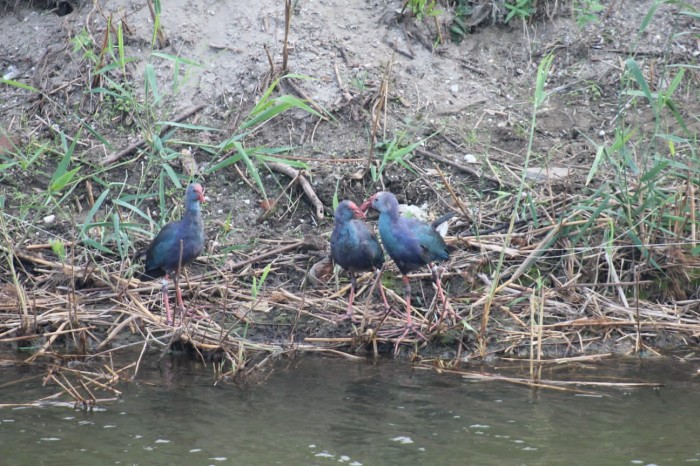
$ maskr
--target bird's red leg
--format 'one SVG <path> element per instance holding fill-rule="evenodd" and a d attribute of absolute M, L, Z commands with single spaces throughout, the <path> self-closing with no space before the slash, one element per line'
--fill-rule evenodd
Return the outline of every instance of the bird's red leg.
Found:
<path fill-rule="evenodd" d="M 179 273 L 175 280 L 176 295 L 177 299 L 177 304 L 180 312 L 181 318 L 181 323 L 184 323 L 184 317 L 187 316 L 194 319 L 207 318 L 210 316 L 203 310 L 198 310 L 192 306 L 189 311 L 185 311 L 184 303 L 182 298 L 181 289 L 179 285 Z"/>
<path fill-rule="evenodd" d="M 163 280 L 162 284 L 162 288 L 163 300 L 166 311 L 166 324 L 171 325 L 173 324 L 171 311 L 169 303 L 168 290 L 168 282 L 169 278 L 167 274 L 166 274 Z"/>
<path fill-rule="evenodd" d="M 411 291 L 410 282 L 407 276 L 403 274 L 404 290 L 404 298 L 407 304 L 406 307 L 406 321 L 407 323 L 406 328 L 402 335 L 396 340 L 394 352 L 395 355 L 398 354 L 398 349 L 401 342 L 411 331 L 414 331 L 418 336 L 424 340 L 428 339 L 417 329 L 413 327 L 412 315 L 411 308 Z"/>
<path fill-rule="evenodd" d="M 413 330 L 418 336 L 424 340 L 428 340 L 418 329 L 413 326 L 412 314 L 411 303 L 411 289 L 410 282 L 407 276 L 403 274 L 403 279 L 405 287 L 405 298 L 407 305 L 406 309 L 407 317 L 407 331 Z M 404 335 L 408 332 L 405 332 L 404 334 Z"/>

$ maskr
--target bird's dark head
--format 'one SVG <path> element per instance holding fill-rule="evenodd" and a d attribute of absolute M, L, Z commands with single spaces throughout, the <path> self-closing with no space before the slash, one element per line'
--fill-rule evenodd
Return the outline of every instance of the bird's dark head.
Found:
<path fill-rule="evenodd" d="M 396 198 L 392 193 L 384 191 L 380 191 L 372 196 L 363 203 L 359 210 L 366 211 L 370 206 L 381 213 L 382 212 L 388 212 L 393 210 L 398 209 L 398 202 Z"/>
<path fill-rule="evenodd" d="M 353 202 L 348 200 L 345 200 L 338 204 L 334 214 L 336 221 L 348 221 L 353 218 L 364 219 L 365 215 L 363 211 Z"/>
<path fill-rule="evenodd" d="M 204 191 L 202 185 L 198 183 L 191 183 L 187 188 L 185 199 L 187 203 L 198 201 L 203 203 L 207 200 L 204 195 Z"/>

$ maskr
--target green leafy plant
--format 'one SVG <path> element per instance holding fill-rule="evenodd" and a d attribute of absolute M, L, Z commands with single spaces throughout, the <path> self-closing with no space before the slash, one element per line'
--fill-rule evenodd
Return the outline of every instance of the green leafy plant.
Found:
<path fill-rule="evenodd" d="M 63 242 L 59 239 L 51 239 L 49 242 L 53 253 L 58 257 L 60 262 L 65 262 L 66 255 L 65 246 Z"/>
<path fill-rule="evenodd" d="M 397 163 L 413 173 L 415 171 L 407 164 L 407 159 L 410 159 L 411 153 L 421 142 L 417 142 L 403 147 L 400 146 L 400 139 L 396 137 L 387 143 L 381 143 L 378 148 L 384 150 L 384 154 L 381 163 L 377 169 L 373 164 L 370 168 L 370 171 L 373 181 L 376 182 L 381 178 L 385 168 L 392 163 Z"/>
<path fill-rule="evenodd" d="M 60 133 L 61 141 L 61 146 L 63 150 L 63 156 L 53 174 L 48 187 L 48 191 L 51 193 L 55 193 L 64 189 L 68 184 L 72 182 L 75 176 L 80 170 L 83 167 L 79 166 L 69 170 L 68 168 L 73 158 L 75 148 L 81 133 L 81 128 L 68 146 L 66 135 L 62 132 Z"/>
<path fill-rule="evenodd" d="M 590 24 L 599 22 L 597 14 L 604 10 L 605 6 L 601 5 L 599 0 L 576 0 L 573 7 L 575 20 L 578 26 L 582 28 Z"/>
<path fill-rule="evenodd" d="M 360 70 L 354 74 L 354 75 L 350 80 L 350 84 L 356 89 L 360 92 L 364 91 L 367 86 L 368 72 L 365 70 Z"/>
<path fill-rule="evenodd" d="M 678 209 L 685 210 L 689 207 L 678 203 L 678 193 L 665 187 L 674 177 L 679 181 L 691 174 L 698 175 L 698 169 L 694 165 L 674 156 L 677 145 L 681 144 L 692 149 L 692 136 L 679 111 L 673 96 L 685 77 L 684 69 L 680 68 L 667 87 L 660 91 L 652 92 L 640 68 L 634 59 L 627 59 L 623 94 L 635 99 L 644 99 L 648 104 L 657 126 L 646 147 L 632 150 L 631 146 L 637 141 L 643 141 L 639 129 L 618 127 L 610 144 L 598 144 L 588 139 L 598 147 L 585 184 L 590 184 L 603 165 L 611 168 L 614 176 L 610 182 L 602 186 L 595 194 L 595 202 L 585 206 L 596 213 L 596 218 L 603 213 L 616 220 L 617 228 L 639 251 L 642 258 L 655 267 L 659 267 L 648 246 L 652 237 L 676 235 L 679 222 L 690 227 L 684 217 L 678 217 Z M 676 120 L 679 130 L 685 137 L 659 132 L 664 108 Z M 657 144 L 660 140 L 665 142 L 670 157 L 659 153 Z M 575 242 L 582 238 L 583 232 L 575 238 Z"/>
<path fill-rule="evenodd" d="M 442 11 L 438 9 L 436 0 L 408 0 L 406 5 L 410 10 L 413 15 L 419 20 L 421 20 L 426 17 L 430 17 L 440 15 Z"/>
<path fill-rule="evenodd" d="M 535 4 L 535 0 L 516 0 L 514 4 L 508 3 L 503 4 L 508 11 L 505 21 L 507 23 L 514 18 L 525 20 L 531 17 L 536 11 Z"/>
<path fill-rule="evenodd" d="M 99 56 L 95 52 L 95 45 L 86 28 L 84 28 L 70 40 L 73 46 L 73 53 L 81 52 L 84 59 L 93 65 L 97 65 L 99 62 Z"/>
<path fill-rule="evenodd" d="M 468 25 L 468 21 L 472 14 L 473 10 L 470 0 L 457 0 L 457 3 L 454 9 L 453 16 L 453 21 L 449 30 L 452 41 L 459 44 L 471 30 L 471 26 Z"/>
<path fill-rule="evenodd" d="M 251 292 L 251 297 L 256 300 L 262 288 L 271 269 L 272 263 L 268 263 L 263 270 L 259 279 L 257 279 L 254 275 L 252 279 Z"/>
<path fill-rule="evenodd" d="M 283 163 L 298 168 L 307 168 L 306 164 L 297 161 L 285 159 L 279 155 L 290 151 L 292 147 L 280 147 L 272 148 L 260 147 L 246 148 L 244 143 L 247 137 L 278 116 L 291 109 L 298 109 L 318 117 L 322 115 L 302 100 L 290 95 L 283 95 L 273 98 L 273 93 L 282 78 L 306 78 L 298 75 L 288 75 L 274 81 L 267 89 L 234 134 L 219 144 L 214 150 L 220 159 L 207 168 L 207 173 L 213 173 L 237 162 L 242 161 L 263 196 L 267 201 L 267 195 L 258 166 L 259 163 L 264 166 L 266 162 L 274 162 Z"/>
<path fill-rule="evenodd" d="M 376 182 L 380 180 L 385 169 L 392 164 L 397 164 L 413 173 L 416 173 L 408 163 L 412 156 L 412 152 L 418 147 L 434 136 L 434 134 L 427 138 L 407 145 L 403 145 L 402 136 L 395 137 L 387 143 L 382 143 L 378 144 L 378 148 L 384 150 L 382 160 L 378 168 L 373 165 L 370 166 L 370 173 L 373 181 Z"/>
<path fill-rule="evenodd" d="M 49 146 L 48 141 L 34 148 L 30 147 L 23 150 L 21 147 L 12 144 L 12 152 L 6 151 L 0 153 L 0 173 L 7 174 L 7 170 L 16 167 L 24 171 L 30 169 L 36 162 L 41 160 L 46 153 Z M 2 128 L 0 128 L 0 135 L 4 135 L 8 141 L 11 141 Z M 31 153 L 27 153 L 30 149 Z"/>

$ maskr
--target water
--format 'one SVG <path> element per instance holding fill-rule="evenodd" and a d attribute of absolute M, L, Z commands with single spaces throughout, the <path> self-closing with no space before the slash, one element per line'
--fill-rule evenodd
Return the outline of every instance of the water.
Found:
<path fill-rule="evenodd" d="M 692 365 L 670 366 L 669 361 L 617 362 L 595 367 L 588 366 L 569 376 L 580 381 L 594 374 L 666 383 L 661 389 L 594 389 L 600 396 L 583 396 L 568 392 L 532 389 L 498 382 L 474 383 L 459 378 L 412 370 L 404 363 L 371 363 L 309 358 L 278 368 L 264 384 L 242 388 L 230 385 L 213 386 L 211 369 L 197 362 L 173 360 L 163 364 L 163 372 L 148 364 L 136 383 L 121 386 L 123 398 L 90 413 L 59 406 L 0 410 L 0 465 L 277 465 L 567 465 L 576 464 L 615 465 L 667 465 L 700 463 L 700 382 Z M 30 401 L 51 393 L 56 389 L 40 388 L 36 380 L 0 388 L 1 402 Z M 0 370 L 0 385 L 27 375 L 7 368 Z"/>

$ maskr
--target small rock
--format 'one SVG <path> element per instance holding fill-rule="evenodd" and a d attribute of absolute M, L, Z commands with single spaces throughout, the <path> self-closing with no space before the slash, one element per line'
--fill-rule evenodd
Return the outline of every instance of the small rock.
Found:
<path fill-rule="evenodd" d="M 56 217 L 54 214 L 46 216 L 43 218 L 43 222 L 46 224 L 50 224 L 54 222 Z"/>
<path fill-rule="evenodd" d="M 17 67 L 11 64 L 10 64 L 5 71 L 4 76 L 3 74 L 3 79 L 7 80 L 11 80 L 18 76 L 19 75 L 19 71 Z"/>

